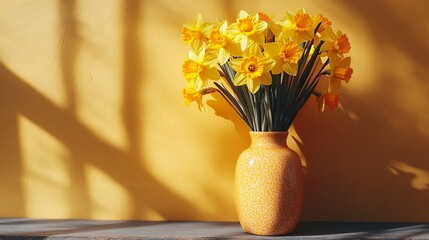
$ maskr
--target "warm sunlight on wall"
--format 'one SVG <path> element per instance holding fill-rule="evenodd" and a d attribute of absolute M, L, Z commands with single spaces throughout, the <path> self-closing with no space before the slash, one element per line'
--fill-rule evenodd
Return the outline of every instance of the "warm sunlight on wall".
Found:
<path fill-rule="evenodd" d="M 429 221 L 429 94 L 428 43 L 425 38 L 429 33 L 426 22 L 414 19 L 424 19 L 429 9 L 427 1 L 350 0 L 310 1 L 291 2 L 270 0 L 266 1 L 171 0 L 147 1 L 122 0 L 102 1 L 71 0 L 67 1 L 20 1 L 0 2 L 0 217 L 81 218 L 106 219 L 183 220 L 237 220 L 233 198 L 234 167 L 237 156 L 250 142 L 247 129 L 218 95 L 206 100 L 206 114 L 199 113 L 195 105 L 185 108 L 180 91 L 186 85 L 181 73 L 181 66 L 189 48 L 181 42 L 181 27 L 183 22 L 193 19 L 200 12 L 208 22 L 222 17 L 233 21 L 241 8 L 250 12 L 263 11 L 281 18 L 287 8 L 292 11 L 302 7 L 312 14 L 322 13 L 349 36 L 352 47 L 353 79 L 342 90 L 342 109 L 315 115 L 313 99 L 306 105 L 297 119 L 288 142 L 301 156 L 305 170 L 305 199 L 303 220 L 350 221 Z"/>

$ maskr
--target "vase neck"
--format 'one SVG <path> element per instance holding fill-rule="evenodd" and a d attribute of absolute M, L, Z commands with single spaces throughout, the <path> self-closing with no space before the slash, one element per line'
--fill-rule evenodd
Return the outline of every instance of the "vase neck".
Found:
<path fill-rule="evenodd" d="M 288 132 L 250 132 L 251 142 L 251 146 L 254 147 L 287 147 L 287 143 L 286 141 L 288 134 Z"/>

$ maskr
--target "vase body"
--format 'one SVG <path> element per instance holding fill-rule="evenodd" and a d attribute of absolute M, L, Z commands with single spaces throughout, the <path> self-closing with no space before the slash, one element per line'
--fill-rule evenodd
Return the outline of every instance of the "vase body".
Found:
<path fill-rule="evenodd" d="M 239 156 L 236 167 L 235 184 L 235 201 L 238 217 L 243 230 L 248 233 L 259 235 L 282 235 L 292 232 L 296 227 L 298 223 L 302 209 L 303 199 L 303 179 L 302 166 L 299 157 L 294 151 L 287 147 L 286 140 L 288 132 L 250 132 L 251 142 L 250 147 L 243 151 Z"/>

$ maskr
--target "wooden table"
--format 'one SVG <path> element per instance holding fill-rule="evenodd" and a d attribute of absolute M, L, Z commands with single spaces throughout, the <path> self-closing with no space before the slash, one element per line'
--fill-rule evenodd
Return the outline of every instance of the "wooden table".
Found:
<path fill-rule="evenodd" d="M 429 223 L 362 223 L 332 222 L 301 222 L 295 232 L 286 236 L 268 237 L 257 236 L 244 233 L 241 229 L 239 224 L 235 222 L 162 222 L 140 221 L 115 221 L 93 220 L 57 220 L 4 218 L 0 218 L 0 239 L 187 239 L 307 239 L 429 239 Z"/>

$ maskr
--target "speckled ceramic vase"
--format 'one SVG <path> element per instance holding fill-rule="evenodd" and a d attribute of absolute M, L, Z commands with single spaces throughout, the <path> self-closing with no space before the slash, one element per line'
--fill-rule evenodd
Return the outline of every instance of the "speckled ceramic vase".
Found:
<path fill-rule="evenodd" d="M 242 152 L 239 157 L 236 165 L 235 186 L 235 202 L 239 220 L 242 227 L 245 232 L 258 235 L 283 235 L 292 232 L 296 227 L 300 217 L 303 201 L 303 179 L 302 166 L 299 157 L 294 151 L 287 147 L 286 140 L 288 132 L 251 132 L 251 146 Z"/>

